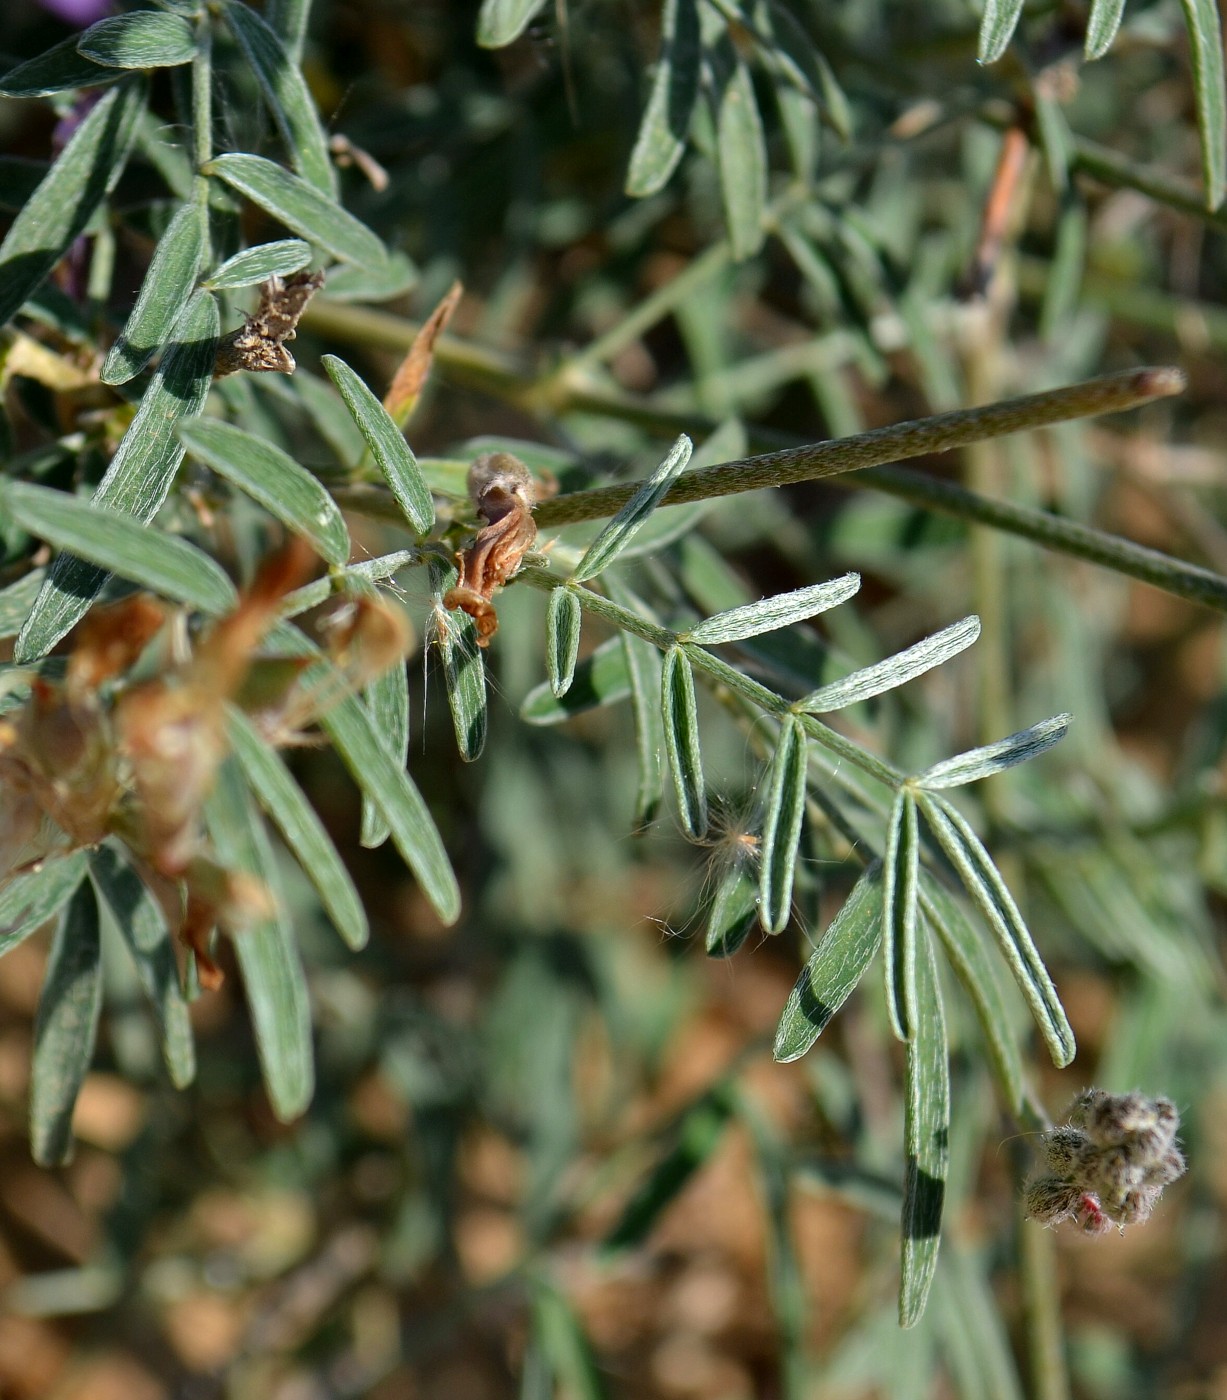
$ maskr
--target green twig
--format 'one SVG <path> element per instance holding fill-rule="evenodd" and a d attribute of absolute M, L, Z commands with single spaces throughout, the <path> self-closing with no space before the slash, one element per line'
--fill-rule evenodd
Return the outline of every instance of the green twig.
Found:
<path fill-rule="evenodd" d="M 1078 384 L 968 410 L 962 410 L 882 428 L 838 440 L 779 451 L 706 468 L 682 476 L 672 486 L 661 504 L 674 505 L 723 495 L 834 476 L 908 458 L 945 451 L 999 436 L 1080 418 L 1129 409 L 1158 398 L 1182 392 L 1186 377 L 1176 368 L 1143 368 L 1097 378 Z M 536 514 L 539 525 L 550 527 L 615 514 L 634 494 L 642 483 L 631 482 L 563 495 L 539 505 Z"/>

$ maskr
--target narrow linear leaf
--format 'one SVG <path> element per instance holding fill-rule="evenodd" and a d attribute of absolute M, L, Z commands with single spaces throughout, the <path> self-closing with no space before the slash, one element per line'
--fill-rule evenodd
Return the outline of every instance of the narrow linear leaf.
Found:
<path fill-rule="evenodd" d="M 221 765 L 215 786 L 205 805 L 206 824 L 219 860 L 229 870 L 240 870 L 260 881 L 275 903 L 275 913 L 249 921 L 232 939 L 251 1016 L 263 1079 L 277 1120 L 287 1123 L 300 1116 L 308 1106 L 315 1086 L 309 998 L 304 970 L 281 895 L 273 853 L 266 830 L 257 814 L 237 761 L 229 759 Z"/>
<path fill-rule="evenodd" d="M 700 69 L 699 23 L 696 0 L 666 0 L 662 14 L 661 52 L 653 78 L 652 89 L 630 159 L 625 194 L 639 199 L 658 192 L 667 182 L 683 155 L 698 92 Z"/>
<path fill-rule="evenodd" d="M 901 788 L 896 795 L 890 817 L 884 861 L 884 900 L 883 919 L 886 1002 L 893 1034 L 901 1041 L 910 1041 L 916 1022 L 916 986 L 919 843 L 914 799 L 907 788 Z"/>
<path fill-rule="evenodd" d="M 157 1017 L 161 1033 L 163 1056 L 172 1082 L 178 1089 L 188 1086 L 196 1075 L 195 1051 L 187 1004 L 182 992 L 176 956 L 162 910 L 133 869 L 110 846 L 97 847 L 90 855 L 90 870 L 96 892 L 108 907 L 132 958 L 138 978 Z"/>
<path fill-rule="evenodd" d="M 301 269 L 309 263 L 312 255 L 310 245 L 301 239 L 286 239 L 263 244 L 242 251 L 229 258 L 204 280 L 202 285 L 212 290 L 232 290 L 258 284 L 273 276 L 286 276 Z"/>
<path fill-rule="evenodd" d="M 52 944 L 36 1016 L 30 1088 L 30 1131 L 32 1156 L 41 1167 L 67 1163 L 73 1152 L 71 1125 L 74 1107 L 92 1058 L 98 1027 L 102 995 L 99 917 L 93 889 L 87 880 L 78 885 L 64 914 Z"/>
<path fill-rule="evenodd" d="M 291 531 L 306 540 L 327 563 L 341 566 L 349 559 L 350 543 L 347 527 L 336 504 L 317 479 L 276 446 L 259 436 L 218 419 L 195 418 L 179 423 L 178 437 L 190 453 L 256 501 Z"/>
<path fill-rule="evenodd" d="M 1053 717 L 991 744 L 971 750 L 934 765 L 916 777 L 916 784 L 928 790 L 948 789 L 982 779 L 1038 756 L 1057 743 L 1065 735 L 1073 717 L 1067 713 Z"/>
<path fill-rule="evenodd" d="M 116 184 L 126 164 L 145 99 L 144 82 L 131 77 L 105 93 L 81 123 L 32 196 L 14 219 L 0 247 L 0 325 L 6 324 L 37 289 Z"/>
<path fill-rule="evenodd" d="M 204 250 L 206 212 L 201 205 L 193 202 L 180 207 L 157 246 L 136 301 L 123 330 L 108 354 L 101 372 L 102 382 L 114 385 L 125 383 L 141 371 L 166 342 L 193 289 Z"/>
<path fill-rule="evenodd" d="M 540 726 L 558 724 L 589 710 L 619 703 L 632 694 L 629 666 L 620 638 L 611 638 L 577 664 L 572 683 L 564 696 L 556 698 L 548 681 L 532 689 L 521 704 L 520 717 L 527 723 Z M 659 684 L 653 693 L 652 704 L 659 716 Z"/>
<path fill-rule="evenodd" d="M 957 655 L 975 642 L 981 633 L 980 618 L 972 615 L 928 637 L 879 663 L 860 669 L 841 679 L 819 688 L 797 702 L 796 708 L 806 713 L 817 714 L 831 712 L 891 690 L 925 673 Z"/>
<path fill-rule="evenodd" d="M 1076 1048 L 1073 1034 L 1048 972 L 1008 888 L 984 846 L 964 818 L 948 801 L 921 791 L 916 802 L 971 897 L 984 916 L 1030 1008 L 1056 1066 L 1063 1067 L 1072 1061 Z"/>
<path fill-rule="evenodd" d="M 45 52 L 10 69 L 0 81 L 0 96 L 15 98 L 48 96 L 62 91 L 106 85 L 117 81 L 123 76 L 122 72 L 98 64 L 78 53 L 77 46 L 79 36 L 75 34 Z"/>
<path fill-rule="evenodd" d="M 1085 60 L 1092 61 L 1101 58 L 1110 48 L 1120 27 L 1126 0 L 1093 0 L 1091 12 L 1088 19 L 1084 51 Z"/>
<path fill-rule="evenodd" d="M 383 737 L 390 751 L 399 756 L 402 766 L 406 764 L 408 756 L 410 711 L 407 668 L 402 661 L 388 668 L 365 689 L 363 699 L 377 730 Z M 370 798 L 363 795 L 360 843 L 364 848 L 377 848 L 387 840 L 390 834 L 389 826 Z"/>
<path fill-rule="evenodd" d="M 629 500 L 609 522 L 585 552 L 571 576 L 573 582 L 583 582 L 596 576 L 613 562 L 645 522 L 677 476 L 683 471 L 692 454 L 692 441 L 684 434 L 678 438 L 665 458 Z"/>
<path fill-rule="evenodd" d="M 805 732 L 797 719 L 790 714 L 783 721 L 771 764 L 763 828 L 759 877 L 760 923 L 768 934 L 783 932 L 791 913 L 793 887 L 805 807 L 807 748 Z"/>
<path fill-rule="evenodd" d="M 1219 14 L 1215 0 L 1182 0 L 1189 40 L 1194 92 L 1198 116 L 1206 205 L 1212 212 L 1222 205 L 1227 187 L 1227 88 L 1224 77 L 1223 44 Z"/>
<path fill-rule="evenodd" d="M 1016 1114 L 1022 1111 L 1025 1098 L 1024 1074 L 1018 1038 L 1013 1029 L 1013 1020 L 985 940 L 972 926 L 957 901 L 935 877 L 921 871 L 920 902 L 926 920 L 941 940 L 947 956 L 974 1006 L 1004 1103 Z"/>
<path fill-rule="evenodd" d="M 478 16 L 476 38 L 479 47 L 493 49 L 503 47 L 520 37 L 534 16 L 545 5 L 545 0 L 483 0 Z"/>
<path fill-rule="evenodd" d="M 313 100 L 300 69 L 287 53 L 276 33 L 261 16 L 245 4 L 230 0 L 224 11 L 225 20 L 256 76 L 295 168 L 306 181 L 327 196 L 335 198 L 337 194 L 337 176 Z"/>
<path fill-rule="evenodd" d="M 394 423 L 403 431 L 412 416 L 425 388 L 433 365 L 436 345 L 452 318 L 463 295 L 463 284 L 456 280 L 419 327 L 408 350 L 392 377 L 382 402 Z"/>
<path fill-rule="evenodd" d="M 551 689 L 556 696 L 564 696 L 573 681 L 580 641 L 582 616 L 580 603 L 572 591 L 564 585 L 553 589 L 550 593 L 547 616 L 547 639 L 546 662 Z"/>
<path fill-rule="evenodd" d="M 360 264 L 376 271 L 384 267 L 388 255 L 379 239 L 372 231 L 312 185 L 278 165 L 261 157 L 244 153 L 226 153 L 216 157 L 202 168 L 204 173 L 219 178 L 299 235 L 331 253 L 343 262 Z"/>
<path fill-rule="evenodd" d="M 196 42 L 191 25 L 181 17 L 146 10 L 100 20 L 84 32 L 77 43 L 77 51 L 84 57 L 104 66 L 123 69 L 147 69 L 178 66 L 192 61 L 196 51 Z"/>
<path fill-rule="evenodd" d="M 664 735 L 660 703 L 662 663 L 660 649 L 626 631 L 621 631 L 617 639 L 625 665 L 625 674 L 630 686 L 636 741 L 638 781 L 633 825 L 635 830 L 642 831 L 655 819 L 664 795 Z M 616 574 L 606 576 L 606 589 L 611 600 L 630 611 L 638 611 L 638 601 L 618 580 Z M 569 692 L 574 694 L 574 681 Z"/>
<path fill-rule="evenodd" d="M 709 823 L 700 752 L 696 697 L 690 660 L 680 646 L 675 646 L 666 653 L 662 669 L 661 704 L 665 741 L 681 822 L 687 833 L 696 838 L 704 835 Z"/>
<path fill-rule="evenodd" d="M 593 1349 L 584 1331 L 582 1321 L 562 1291 L 538 1283 L 533 1296 L 533 1344 L 552 1377 L 557 1378 L 561 1392 L 577 1400 L 607 1400 L 607 1394 Z M 552 1397 L 555 1393 L 551 1378 L 548 1393 Z M 536 1400 L 523 1393 L 520 1400 Z"/>
<path fill-rule="evenodd" d="M 712 957 L 730 957 L 739 949 L 758 922 L 759 899 L 758 884 L 746 862 L 734 860 L 728 864 L 720 878 L 709 911 L 706 934 L 706 953 Z"/>
<path fill-rule="evenodd" d="M 292 406 L 295 414 L 305 412 L 320 435 L 332 449 L 341 465 L 351 470 L 358 467 L 367 451 L 366 442 L 344 401 L 331 383 L 300 366 L 292 377 L 262 376 L 256 387 Z"/>
<path fill-rule="evenodd" d="M 902 1218 L 902 1247 L 899 1322 L 905 1329 L 915 1325 L 921 1318 L 936 1268 L 949 1160 L 950 1088 L 945 1020 L 934 955 L 929 937 L 923 935 L 916 962 L 917 1011 L 913 1037 L 907 1048 L 905 1126 L 906 1161 Z"/>
<path fill-rule="evenodd" d="M 253 724 L 240 710 L 230 709 L 226 720 L 229 740 L 249 786 L 282 835 L 285 842 L 320 897 L 321 903 L 343 940 L 354 950 L 365 946 L 370 932 L 361 899 L 324 826 L 278 753 L 260 735 Z"/>
<path fill-rule="evenodd" d="M 719 93 L 717 115 L 718 165 L 728 237 L 734 258 L 739 261 L 749 258 L 759 251 L 764 241 L 768 165 L 765 134 L 748 66 L 736 55 L 729 76 Z"/>
<path fill-rule="evenodd" d="M 672 1131 L 673 1144 L 629 1201 L 619 1220 L 603 1241 L 603 1250 L 610 1252 L 633 1248 L 645 1239 L 663 1212 L 717 1148 L 733 1111 L 734 1097 L 727 1083 L 719 1083 L 685 1111 Z"/>
<path fill-rule="evenodd" d="M 47 570 L 41 567 L 32 570 L 17 581 L 0 590 L 0 640 L 5 640 L 18 634 L 42 586 Z"/>
<path fill-rule="evenodd" d="M 137 583 L 159 595 L 215 615 L 228 611 L 238 599 L 235 588 L 219 565 L 196 546 L 68 494 L 32 484 L 0 480 L 0 501 L 10 516 L 33 535 L 93 565 Z"/>
<path fill-rule="evenodd" d="M 335 356 L 324 355 L 324 367 L 338 390 L 406 518 L 419 534 L 428 534 L 434 523 L 434 502 L 417 462 L 399 427 L 377 397 L 344 361 Z"/>
<path fill-rule="evenodd" d="M 445 685 L 459 752 L 463 762 L 475 761 L 483 750 L 487 732 L 487 696 L 484 660 L 473 621 L 466 613 L 444 609 L 441 597 L 455 584 L 457 575 L 454 566 L 431 562 L 430 572 L 434 597 L 434 638 L 443 662 Z"/>
<path fill-rule="evenodd" d="M 849 573 L 828 582 L 769 597 L 717 614 L 702 621 L 685 634 L 685 640 L 704 645 L 713 645 L 736 641 L 773 631 L 814 616 L 838 605 L 854 595 L 860 589 L 861 577 L 856 573 Z"/>
<path fill-rule="evenodd" d="M 446 924 L 454 923 L 460 912 L 460 893 L 440 836 L 419 791 L 374 726 L 368 711 L 354 696 L 347 696 L 324 714 L 319 720 L 360 789 L 370 796 L 390 826 L 393 842 L 414 874 L 431 905 Z M 319 655 L 302 633 L 288 624 L 279 624 L 269 640 L 270 648 L 282 655 Z M 322 661 L 304 674 L 303 686 L 327 686 L 336 679 L 335 668 Z"/>
<path fill-rule="evenodd" d="M 1025 0 L 986 0 L 979 33 L 978 60 L 981 64 L 991 64 L 1002 56 L 1019 22 Z"/>
<path fill-rule="evenodd" d="M 185 453 L 175 430 L 179 419 L 200 413 L 212 379 L 218 324 L 217 304 L 209 293 L 196 292 L 172 332 L 175 338 L 150 382 L 136 414 L 89 504 L 143 522 L 151 519 L 164 502 Z M 105 569 L 65 554 L 56 560 L 16 644 L 15 660 L 28 661 L 43 655 L 77 622 L 106 580 Z M 57 506 L 68 498 L 57 496 Z"/>
<path fill-rule="evenodd" d="M 881 863 L 876 861 L 863 872 L 840 911 L 832 921 L 793 988 L 777 1026 L 773 1054 L 778 1062 L 791 1062 L 807 1052 L 860 981 L 881 945 L 883 917 L 883 881 Z"/>
<path fill-rule="evenodd" d="M 39 868 L 13 879 L 0 890 L 0 955 L 4 954 L 40 928 L 59 911 L 71 897 L 86 873 L 86 857 L 84 852 L 75 852 L 66 857 L 45 860 Z"/>

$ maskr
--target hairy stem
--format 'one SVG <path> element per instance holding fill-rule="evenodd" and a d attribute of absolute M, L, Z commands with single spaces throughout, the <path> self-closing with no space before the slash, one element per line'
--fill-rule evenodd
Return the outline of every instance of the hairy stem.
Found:
<path fill-rule="evenodd" d="M 678 504 L 853 472 L 908 458 L 945 451 L 1019 431 L 1130 408 L 1184 391 L 1186 377 L 1176 368 L 1143 368 L 1101 377 L 1049 391 L 882 428 L 834 441 L 793 448 L 705 468 L 682 476 L 670 488 L 661 504 Z M 642 483 L 631 482 L 563 495 L 540 505 L 535 513 L 540 525 L 550 527 L 615 514 L 634 494 Z"/>

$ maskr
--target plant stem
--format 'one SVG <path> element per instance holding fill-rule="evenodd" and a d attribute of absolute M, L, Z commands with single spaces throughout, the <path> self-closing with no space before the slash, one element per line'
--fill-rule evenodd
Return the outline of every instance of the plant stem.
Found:
<path fill-rule="evenodd" d="M 198 21 L 196 27 L 196 51 L 192 63 L 192 97 L 193 159 L 197 174 L 212 157 L 212 32 L 210 15 L 206 12 Z"/>
<path fill-rule="evenodd" d="M 1156 398 L 1183 392 L 1185 376 L 1176 368 L 1143 368 L 1101 377 L 1046 392 L 881 428 L 831 442 L 798 447 L 710 467 L 681 476 L 670 488 L 661 504 L 675 504 L 848 473 L 911 457 L 946 451 L 990 438 L 1074 419 L 1132 408 Z M 560 496 L 537 507 L 538 524 L 549 527 L 615 514 L 633 495 L 642 483 L 630 482 Z"/>
<path fill-rule="evenodd" d="M 1070 1400 L 1069 1380 L 1065 1364 L 1060 1292 L 1054 1233 L 1030 1221 L 1023 1220 L 1019 1222 L 1020 1240 L 1020 1265 L 1027 1322 L 1027 1339 L 1031 1371 L 1031 1393 L 1035 1400 Z"/>

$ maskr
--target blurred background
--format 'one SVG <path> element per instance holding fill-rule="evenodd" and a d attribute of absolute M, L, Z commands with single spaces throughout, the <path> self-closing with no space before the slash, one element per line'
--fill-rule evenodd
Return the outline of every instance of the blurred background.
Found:
<path fill-rule="evenodd" d="M 462 922 L 443 929 L 392 850 L 359 848 L 360 797 L 335 757 L 308 748 L 292 761 L 366 898 L 374 933 L 361 954 L 343 947 L 289 859 L 284 874 L 314 1000 L 318 1092 L 302 1121 L 280 1126 L 268 1109 L 237 976 L 194 1004 L 199 1078 L 183 1093 L 166 1085 L 155 1029 L 122 951 L 107 949 L 107 1001 L 98 1053 L 78 1106 L 76 1160 L 51 1173 L 32 1165 L 24 1131 L 31 1031 L 48 941 L 35 937 L 0 961 L 0 1396 L 13 1400 L 478 1400 L 559 1395 L 716 1400 L 1033 1395 L 1035 1310 L 1064 1324 L 1070 1391 L 1082 1400 L 1227 1400 L 1227 1019 L 1223 1008 L 1225 663 L 1221 616 L 1108 572 L 922 509 L 851 479 L 718 502 L 644 570 L 644 586 L 698 613 L 858 569 L 862 593 L 808 630 L 813 666 L 842 675 L 974 610 L 986 624 L 978 648 L 912 686 L 849 712 L 850 733 L 901 765 L 922 765 L 1068 708 L 1077 722 L 1061 748 L 969 800 L 1027 913 L 1078 1035 L 1079 1059 L 1060 1074 L 1034 1055 L 1035 1087 L 1054 1118 L 1084 1084 L 1168 1094 L 1180 1104 L 1189 1169 L 1145 1227 L 1095 1240 L 1023 1223 L 1016 1198 L 1032 1149 L 997 1104 L 966 1002 L 951 995 L 955 1126 L 942 1263 L 923 1324 L 906 1334 L 896 1324 L 902 1063 L 872 974 L 808 1057 L 776 1066 L 770 1038 L 800 965 L 855 879 L 856 862 L 815 833 L 790 929 L 720 960 L 703 954 L 712 883 L 755 833 L 755 736 L 705 711 L 704 760 L 723 818 L 711 846 L 688 845 L 668 811 L 635 835 L 635 733 L 626 700 L 571 714 L 543 703 L 544 603 L 523 587 L 503 594 L 491 660 L 490 739 L 476 763 L 459 760 L 438 668 L 413 657 L 410 768 L 439 823 L 465 892 Z M 323 292 L 294 345 L 304 380 L 335 350 L 382 393 L 416 327 L 457 278 L 465 290 L 409 438 L 419 458 L 465 462 L 485 436 L 535 443 L 564 483 L 650 470 L 677 431 L 741 433 L 752 448 L 811 441 L 1149 362 L 1181 365 L 1189 393 L 1138 413 L 1007 439 L 924 469 L 1226 572 L 1224 215 L 1203 215 L 1188 47 L 1177 4 L 1133 4 L 1107 58 L 1081 64 L 1084 6 L 1041 3 L 1001 64 L 975 64 L 977 14 L 956 0 L 785 6 L 827 60 L 848 115 L 796 124 L 763 49 L 735 25 L 731 41 L 750 64 L 770 155 L 771 236 L 741 261 L 729 254 L 712 122 L 697 117 L 689 150 L 663 190 L 633 201 L 622 190 L 660 39 L 660 8 L 647 0 L 557 0 L 503 49 L 477 48 L 475 3 L 315 0 L 303 62 L 328 129 L 367 156 L 342 172 L 347 205 L 420 269 L 377 314 Z M 112 310 L 121 321 L 170 206 L 139 161 L 121 183 Z M 327 478 L 330 448 L 295 379 L 258 392 L 308 465 Z M 9 3 L 0 45 L 24 59 L 70 33 L 63 5 Z M 3 103 L 0 134 L 10 155 L 46 159 L 55 115 L 45 103 Z M 236 76 L 219 111 L 220 149 L 262 149 L 261 117 Z M 353 516 L 354 540 L 373 552 L 396 545 L 388 527 Z M 1004 188 L 998 162 L 1009 130 L 1026 135 L 1016 180 Z M 430 590 L 409 574 L 403 600 L 424 637 Z M 1164 172 L 1163 189 L 1137 189 L 1140 168 Z M 249 241 L 278 234 L 253 214 Z"/>

